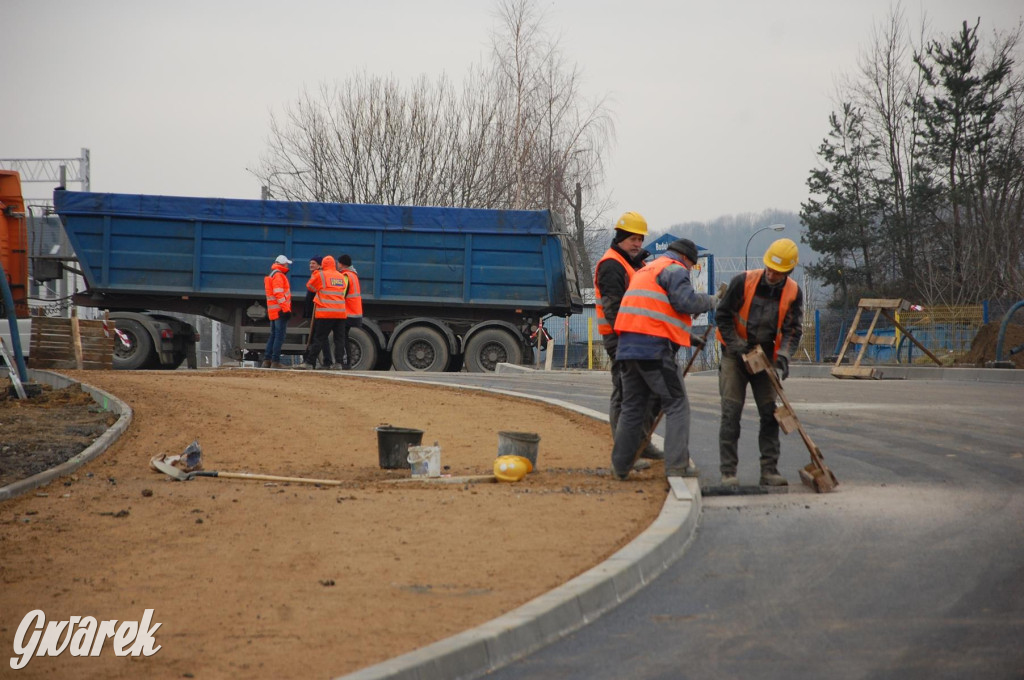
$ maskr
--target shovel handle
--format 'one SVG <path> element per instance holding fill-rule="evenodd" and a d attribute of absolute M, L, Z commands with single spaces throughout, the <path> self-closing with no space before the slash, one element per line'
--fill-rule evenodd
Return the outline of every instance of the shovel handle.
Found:
<path fill-rule="evenodd" d="M 339 480 L 318 479 L 269 475 L 262 474 L 210 471 L 197 471 L 189 474 L 198 477 L 213 477 L 262 481 L 314 484 L 326 486 L 339 486 L 344 483 Z"/>

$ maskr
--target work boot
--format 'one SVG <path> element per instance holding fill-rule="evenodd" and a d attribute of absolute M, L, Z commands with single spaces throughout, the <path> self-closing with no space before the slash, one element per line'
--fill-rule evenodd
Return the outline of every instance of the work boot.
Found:
<path fill-rule="evenodd" d="M 314 366 L 306 362 L 302 362 L 300 365 L 295 366 L 293 370 L 314 370 Z"/>
<path fill-rule="evenodd" d="M 267 359 L 262 362 L 262 368 L 271 368 L 272 366 L 272 361 L 268 359 Z"/>
<path fill-rule="evenodd" d="M 635 461 L 632 467 L 633 470 L 640 471 L 646 470 L 651 468 L 651 463 L 646 460 L 639 459 Z"/>
<path fill-rule="evenodd" d="M 723 473 L 721 477 L 721 481 L 720 483 L 722 487 L 732 488 L 736 488 L 740 485 L 737 477 L 735 474 L 731 474 Z"/>
<path fill-rule="evenodd" d="M 616 479 L 620 481 L 626 481 L 628 478 L 628 472 L 624 473 L 618 473 L 613 467 L 611 470 L 612 476 Z"/>
<path fill-rule="evenodd" d="M 275 369 L 280 369 L 282 368 L 282 364 L 278 361 L 275 361 L 271 362 L 270 368 Z"/>
<path fill-rule="evenodd" d="M 664 452 L 652 443 L 649 443 L 640 455 L 640 458 L 650 460 L 664 460 Z"/>
<path fill-rule="evenodd" d="M 666 470 L 666 476 L 669 477 L 675 476 L 682 477 L 689 477 L 694 478 L 698 477 L 700 472 L 698 467 L 693 462 L 691 458 L 684 467 L 674 467 Z"/>
<path fill-rule="evenodd" d="M 786 478 L 777 472 L 767 471 L 762 471 L 759 484 L 762 486 L 770 486 L 775 487 L 788 486 L 788 482 Z"/>

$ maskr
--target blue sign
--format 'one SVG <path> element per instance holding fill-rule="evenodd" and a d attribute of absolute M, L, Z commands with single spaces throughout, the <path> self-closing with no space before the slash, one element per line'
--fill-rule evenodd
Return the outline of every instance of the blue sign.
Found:
<path fill-rule="evenodd" d="M 670 244 L 680 238 L 671 234 L 666 234 L 650 243 L 644 245 L 645 248 L 652 253 L 655 257 L 664 254 Z M 697 244 L 698 252 L 707 250 L 708 249 Z"/>

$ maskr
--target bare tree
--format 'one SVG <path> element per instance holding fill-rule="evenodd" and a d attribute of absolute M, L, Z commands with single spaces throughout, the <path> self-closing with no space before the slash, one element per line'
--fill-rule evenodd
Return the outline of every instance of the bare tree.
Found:
<path fill-rule="evenodd" d="M 406 87 L 393 79 L 362 73 L 332 86 L 324 84 L 315 92 L 306 91 L 280 115 L 272 115 L 267 149 L 254 173 L 276 198 L 301 200 L 550 210 L 561 217 L 584 269 L 590 270 L 587 244 L 609 202 L 602 191 L 605 151 L 615 132 L 604 100 L 585 102 L 579 68 L 567 62 L 556 41 L 547 34 L 534 0 L 500 0 L 489 62 L 471 67 L 458 91 L 443 75 L 431 81 L 424 75 Z"/>

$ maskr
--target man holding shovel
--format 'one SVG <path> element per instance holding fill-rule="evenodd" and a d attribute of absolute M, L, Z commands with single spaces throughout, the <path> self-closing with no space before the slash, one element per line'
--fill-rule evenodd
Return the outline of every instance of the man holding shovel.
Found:
<path fill-rule="evenodd" d="M 619 308 L 614 328 L 618 334 L 617 360 L 623 363 L 623 402 L 612 454 L 612 471 L 619 480 L 626 479 L 645 434 L 645 417 L 654 398 L 660 399 L 666 422 L 665 451 L 665 476 L 698 476 L 699 471 L 690 458 L 689 447 L 690 407 L 681 375 L 676 363 L 676 353 L 680 346 L 691 346 L 691 316 L 714 310 L 718 297 L 695 292 L 690 279 L 690 270 L 697 264 L 697 246 L 689 239 L 679 239 L 668 246 L 666 253 L 633 275 Z"/>
<path fill-rule="evenodd" d="M 738 445 L 741 418 L 747 385 L 751 387 L 759 415 L 760 485 L 765 486 L 788 486 L 788 481 L 777 471 L 780 452 L 779 425 L 775 418 L 775 390 L 766 372 L 749 374 L 741 357 L 758 345 L 774 363 L 781 381 L 788 377 L 790 357 L 797 351 L 802 335 L 803 302 L 801 288 L 788 276 L 798 263 L 798 247 L 791 239 L 783 238 L 771 243 L 763 258 L 765 269 L 753 270 L 737 275 L 731 280 L 716 312 L 717 326 L 716 336 L 722 347 L 719 380 L 722 412 L 720 426 L 720 466 L 722 487 L 737 487 Z"/>

